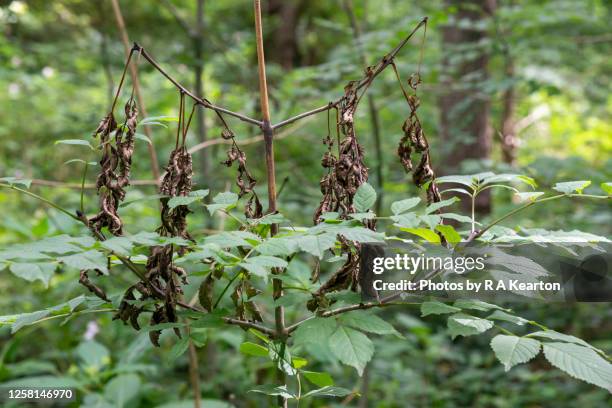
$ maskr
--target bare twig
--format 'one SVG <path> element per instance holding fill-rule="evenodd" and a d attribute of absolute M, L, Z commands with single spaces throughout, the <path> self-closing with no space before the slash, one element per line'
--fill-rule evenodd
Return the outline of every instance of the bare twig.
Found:
<path fill-rule="evenodd" d="M 359 310 L 364 310 L 372 308 L 380 307 L 384 307 L 394 305 L 393 301 L 400 297 L 403 292 L 399 292 L 381 299 L 379 302 L 373 302 L 363 303 L 352 305 L 347 306 L 327 311 L 320 314 L 321 317 L 329 317 L 345 313 L 350 311 Z"/>
<path fill-rule="evenodd" d="M 360 90 L 368 87 L 375 78 L 390 65 L 393 63 L 394 59 L 399 52 L 414 35 L 417 31 L 427 23 L 429 17 L 424 17 L 410 33 L 407 37 L 398 44 L 391 52 L 384 56 L 380 62 L 375 66 L 374 66 L 372 71 L 358 82 L 356 89 Z M 302 113 L 271 126 L 275 129 L 282 127 L 301 119 L 333 108 L 339 104 L 343 99 L 343 96 L 337 100 L 320 107 L 307 112 Z"/>
<path fill-rule="evenodd" d="M 173 85 L 200 105 L 208 109 L 210 109 L 218 113 L 223 113 L 237 118 L 248 123 L 261 127 L 263 122 L 254 119 L 247 116 L 215 105 L 205 98 L 200 98 L 186 88 L 170 75 L 147 53 L 143 47 L 136 43 L 133 44 L 133 50 L 141 53 L 143 58 L 149 62 L 154 68 L 170 81 Z"/>
<path fill-rule="evenodd" d="M 400 297 L 405 292 L 397 292 L 381 299 L 380 301 L 363 303 L 356 304 L 330 310 L 323 312 L 318 315 L 320 317 L 330 317 L 356 310 L 363 310 L 380 307 L 385 307 L 399 305 L 420 305 L 420 303 L 402 302 L 393 302 Z M 317 316 L 311 316 L 295 323 L 286 328 L 286 332 L 289 334 L 295 330 L 303 323 Z"/>
<path fill-rule="evenodd" d="M 320 107 L 297 115 L 291 118 L 287 119 L 272 126 L 274 130 L 284 126 L 292 123 L 301 119 L 318 113 L 327 111 L 331 109 L 336 106 L 339 102 L 339 100 L 335 102 L 330 102 L 329 104 Z"/>
<path fill-rule="evenodd" d="M 30 184 L 41 186 L 56 187 L 76 189 L 82 189 L 80 188 L 91 189 L 96 189 L 96 185 L 93 183 L 86 183 L 83 185 L 80 183 L 75 183 L 52 180 L 36 179 L 32 179 Z M 131 180 L 130 185 L 150 186 L 148 185 L 154 186 L 159 183 L 155 180 Z"/>
<path fill-rule="evenodd" d="M 275 331 L 269 328 L 259 324 L 252 322 L 244 321 L 237 319 L 226 317 L 222 318 L 226 323 L 239 326 L 243 328 L 252 328 L 257 330 L 275 339 Z"/>
<path fill-rule="evenodd" d="M 111 0 L 117 25 L 121 35 L 121 39 L 125 50 L 126 55 L 130 55 L 131 51 L 129 44 L 129 39 L 120 7 L 117 0 Z M 148 116 L 145 103 L 141 93 L 136 65 L 130 63 L 130 73 L 133 84 L 135 94 L 138 102 L 138 106 L 143 117 L 147 117 Z M 148 147 L 151 163 L 152 174 L 155 180 L 159 180 L 160 176 L 159 165 L 153 142 L 152 135 L 150 128 L 145 125 L 144 128 L 144 132 L 149 140 Z"/>
<path fill-rule="evenodd" d="M 189 149 L 189 153 L 194 153 L 202 149 L 205 149 L 212 146 L 220 144 L 233 144 L 234 142 L 233 140 L 229 140 L 222 138 L 214 138 L 216 139 L 211 139 L 193 146 Z M 273 136 L 275 140 L 283 139 L 292 134 L 297 130 L 305 125 L 312 118 L 308 118 L 308 120 L 301 122 L 290 128 L 278 133 Z M 242 145 L 246 145 L 260 142 L 265 140 L 263 134 L 246 139 L 242 140 L 235 140 L 235 144 Z"/>
<path fill-rule="evenodd" d="M 132 50 L 141 53 L 142 57 L 181 91 L 205 108 L 213 110 L 219 114 L 224 113 L 256 126 L 263 128 L 264 123 L 240 113 L 234 112 L 225 108 L 220 107 L 213 104 L 205 98 L 200 98 L 183 86 L 163 69 L 139 44 L 134 43 Z M 380 62 L 374 66 L 368 75 L 358 81 L 356 88 L 359 90 L 363 90 L 368 87 L 377 76 L 392 63 L 394 59 L 399 52 L 421 27 L 425 25 L 428 17 L 424 17 L 404 40 L 397 45 L 391 52 L 384 56 Z M 335 107 L 342 101 L 344 96 L 325 105 L 297 115 L 270 126 L 271 130 L 275 130 L 309 116 L 326 111 Z"/>
<path fill-rule="evenodd" d="M 188 347 L 189 355 L 189 367 L 190 379 L 193 391 L 194 397 L 194 408 L 201 408 L 201 393 L 199 373 L 199 366 L 197 356 L 197 351 L 194 344 L 190 338 Z"/>

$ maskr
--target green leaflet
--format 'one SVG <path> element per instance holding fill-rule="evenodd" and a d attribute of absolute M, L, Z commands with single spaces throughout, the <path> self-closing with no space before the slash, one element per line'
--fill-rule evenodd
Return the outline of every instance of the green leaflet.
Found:
<path fill-rule="evenodd" d="M 571 343 L 551 342 L 545 342 L 543 345 L 544 354 L 547 360 L 554 366 L 564 371 L 573 377 L 598 386 L 612 392 L 612 364 L 602 358 L 600 355 L 590 348 Z"/>
<path fill-rule="evenodd" d="M 492 328 L 494 324 L 491 321 L 462 313 L 458 313 L 448 317 L 447 326 L 450 334 L 453 339 L 459 336 L 469 336 L 482 333 Z"/>
<path fill-rule="evenodd" d="M 375 204 L 377 196 L 376 192 L 372 186 L 367 183 L 363 183 L 358 188 L 353 199 L 353 203 L 357 212 L 364 213 L 368 211 Z"/>
<path fill-rule="evenodd" d="M 419 204 L 421 200 L 420 197 L 411 198 L 402 200 L 391 203 L 391 210 L 394 215 L 398 215 L 403 213 L 413 208 Z"/>
<path fill-rule="evenodd" d="M 424 317 L 430 315 L 448 314 L 453 313 L 460 312 L 462 309 L 455 307 L 436 301 L 426 301 L 421 304 L 421 317 Z"/>
<path fill-rule="evenodd" d="M 591 181 L 587 180 L 583 180 L 579 181 L 575 181 L 556 183 L 553 187 L 553 189 L 562 193 L 567 194 L 577 193 L 578 194 L 582 194 L 583 190 L 591 184 Z"/>
<path fill-rule="evenodd" d="M 504 366 L 506 371 L 518 364 L 527 362 L 533 358 L 539 353 L 541 345 L 539 341 L 523 337 L 504 335 L 496 335 L 491 342 L 491 346 L 496 356 Z"/>
<path fill-rule="evenodd" d="M 341 325 L 332 335 L 329 339 L 329 346 L 333 354 L 342 362 L 355 368 L 361 376 L 366 364 L 372 358 L 374 351 L 374 346 L 370 339 L 364 334 L 356 330 Z"/>

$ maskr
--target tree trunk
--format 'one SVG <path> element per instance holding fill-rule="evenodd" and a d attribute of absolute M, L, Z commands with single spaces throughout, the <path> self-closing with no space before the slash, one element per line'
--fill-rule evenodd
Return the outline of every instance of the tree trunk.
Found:
<path fill-rule="evenodd" d="M 515 97 L 515 87 L 513 83 L 503 92 L 503 106 L 501 128 L 501 138 L 502 158 L 504 162 L 512 166 L 516 165 L 516 150 L 518 146 L 518 138 L 516 132 L 516 127 L 514 115 Z M 505 72 L 506 78 L 511 80 L 514 79 L 514 63 L 512 57 L 507 53 Z"/>
<path fill-rule="evenodd" d="M 452 21 L 442 29 L 444 55 L 442 73 L 442 93 L 439 100 L 441 114 L 440 125 L 441 138 L 444 146 L 448 146 L 450 151 L 445 152 L 444 166 L 441 170 L 445 174 L 459 173 L 461 162 L 467 159 L 489 159 L 491 150 L 492 130 L 489 124 L 490 101 L 489 96 L 480 89 L 482 84 L 488 78 L 487 67 L 489 58 L 485 49 L 480 44 L 487 36 L 486 29 L 479 28 L 477 24 L 492 14 L 495 9 L 495 0 L 446 0 L 446 7 L 454 6 L 458 9 Z M 476 205 L 476 212 L 482 214 L 490 212 L 490 195 L 486 192 L 479 195 Z M 469 208 L 470 202 L 462 202 L 464 208 Z M 469 22 L 460 26 L 458 22 Z"/>
<path fill-rule="evenodd" d="M 197 0 L 196 9 L 196 22 L 193 37 L 194 61 L 195 89 L 194 91 L 197 97 L 202 98 L 204 94 L 204 82 L 203 78 L 204 64 L 203 55 L 204 37 L 204 0 Z M 205 109 L 201 108 L 196 108 L 196 122 L 197 127 L 198 143 L 202 143 L 206 141 L 207 137 L 207 131 L 205 123 Z M 201 178 L 202 182 L 206 182 L 209 174 L 209 166 L 208 149 L 201 149 L 198 153 L 201 171 Z"/>
<path fill-rule="evenodd" d="M 266 47 L 266 52 L 268 59 L 279 64 L 285 69 L 290 70 L 296 65 L 299 65 L 299 53 L 297 33 L 296 31 L 303 0 L 269 0 L 267 12 L 271 16 L 277 16 L 274 28 L 270 34 L 270 41 L 268 42 L 273 47 Z"/>

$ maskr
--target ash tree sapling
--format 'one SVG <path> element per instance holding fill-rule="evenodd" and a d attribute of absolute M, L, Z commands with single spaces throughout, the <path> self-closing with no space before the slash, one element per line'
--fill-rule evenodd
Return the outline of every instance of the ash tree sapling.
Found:
<path fill-rule="evenodd" d="M 279 376 L 263 385 L 253 385 L 252 392 L 278 397 L 279 403 L 317 397 L 343 397 L 355 392 L 336 386 L 330 374 L 310 369 L 319 349 L 327 350 L 330 358 L 354 368 L 360 375 L 375 352 L 371 335 L 403 335 L 373 312 L 382 307 L 419 307 L 422 316 L 448 315 L 448 332 L 454 339 L 497 330 L 490 343 L 493 351 L 506 370 L 531 360 L 540 353 L 554 366 L 583 381 L 612 390 L 612 368 L 608 354 L 580 339 L 555 331 L 514 314 L 510 309 L 477 300 L 461 300 L 448 304 L 422 298 L 407 300 L 402 292 L 364 302 L 356 292 L 365 291 L 364 282 L 370 282 L 360 269 L 359 249 L 363 245 L 397 240 L 415 244 L 429 242 L 451 249 L 460 242 L 504 240 L 508 232 L 498 224 L 529 207 L 564 198 L 610 200 L 609 182 L 602 185 L 603 195 L 584 194 L 588 181 L 558 183 L 554 188 L 560 194 L 518 191 L 517 184 L 536 188 L 535 180 L 522 175 L 486 173 L 436 178 L 427 141 L 416 112 L 420 102 L 415 93 L 421 80 L 417 70 L 404 86 L 394 59 L 412 36 L 427 25 L 425 17 L 403 41 L 376 64 L 366 68 L 364 78 L 348 83 L 342 98 L 273 125 L 269 119 L 261 37 L 257 40 L 264 120 L 256 120 L 197 97 L 165 72 L 141 46 L 133 45 L 112 107 L 95 131 L 102 156 L 97 181 L 99 212 L 90 218 L 82 208 L 73 212 L 30 191 L 28 180 L 0 179 L 0 186 L 33 197 L 65 213 L 83 225 L 82 236 L 59 235 L 28 244 L 13 245 L 0 252 L 0 265 L 25 280 L 49 283 L 56 267 L 80 271 L 79 281 L 91 294 L 36 312 L 0 317 L 0 326 L 10 326 L 13 333 L 37 322 L 105 312 L 147 334 L 154 345 L 161 346 L 161 332 L 172 330 L 177 338 L 170 354 L 175 359 L 186 351 L 190 343 L 202 347 L 201 330 L 223 330 L 231 324 L 249 332 L 250 339 L 238 348 L 248 358 L 270 360 Z M 426 198 L 410 197 L 391 203 L 388 217 L 374 213 L 377 192 L 367 183 L 366 151 L 359 142 L 355 127 L 355 113 L 362 97 L 379 74 L 389 66 L 393 67 L 409 110 L 397 152 L 400 163 Z M 273 140 L 273 131 L 315 113 L 336 111 L 338 135 L 326 134 L 322 164 L 325 173 L 320 183 L 322 198 L 313 215 L 314 226 L 297 226 L 276 209 Z M 129 234 L 121 217 L 125 201 L 138 126 L 156 124 L 176 124 L 176 139 L 157 194 L 147 199 L 159 201 L 161 212 L 159 229 Z M 196 108 L 213 110 L 222 125 L 221 138 L 232 142 L 224 165 L 237 165 L 236 192 L 220 192 L 208 203 L 203 202 L 209 190 L 192 190 L 192 163 L 185 139 Z M 137 121 L 137 110 L 132 93 L 126 103 L 124 124 L 117 124 L 114 114 L 123 79 L 136 53 L 177 87 L 179 99 L 178 117 L 150 117 Z M 269 210 L 265 212 L 255 189 L 257 182 L 248 170 L 246 154 L 239 147 L 225 118 L 233 117 L 263 129 L 266 148 Z M 449 193 L 466 195 L 474 202 L 479 193 L 492 188 L 511 189 L 524 204 L 485 226 L 477 221 L 474 211 L 468 216 L 447 211 L 457 198 L 443 199 Z M 191 233 L 187 223 L 189 214 L 206 209 L 211 216 L 231 217 L 239 228 L 207 235 Z M 106 282 L 116 278 L 125 269 L 137 278 L 120 293 L 106 293 Z M 183 287 L 190 280 L 202 282 L 192 299 L 186 299 Z M 305 274 L 294 269 L 305 260 L 313 267 Z M 529 241 L 529 235 L 513 235 L 511 239 Z M 194 101 L 190 114 L 186 114 L 187 99 Z M 63 144 L 90 145 L 89 141 L 72 141 Z M 256 19 L 260 33 L 261 21 L 256 0 Z M 446 182 L 462 186 L 440 190 Z M 286 322 L 287 308 L 296 319 Z M 588 241 L 607 239 L 588 234 Z M 444 223 L 450 219 L 466 229 Z"/>

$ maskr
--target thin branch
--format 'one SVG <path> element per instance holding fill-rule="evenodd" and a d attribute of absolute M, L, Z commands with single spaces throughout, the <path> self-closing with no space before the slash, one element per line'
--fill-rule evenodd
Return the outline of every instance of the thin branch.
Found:
<path fill-rule="evenodd" d="M 95 183 L 85 183 L 83 186 L 81 183 L 71 182 L 66 182 L 54 180 L 32 179 L 31 182 L 32 185 L 54 187 L 76 189 L 97 189 Z M 158 184 L 158 182 L 154 180 L 131 180 L 129 185 L 150 186 L 154 186 Z"/>
<path fill-rule="evenodd" d="M 380 307 L 384 307 L 398 305 L 394 300 L 400 297 L 404 292 L 399 292 L 388 296 L 382 299 L 378 302 L 372 302 L 356 304 L 343 307 L 327 311 L 320 314 L 320 317 L 329 317 L 334 316 L 345 313 L 350 311 L 359 310 L 364 310 L 372 308 Z M 402 302 L 401 304 L 412 304 L 416 305 L 421 303 L 416 303 Z"/>
<path fill-rule="evenodd" d="M 203 107 L 213 110 L 218 114 L 223 113 L 237 118 L 245 122 L 261 127 L 263 126 L 263 122 L 249 117 L 243 114 L 239 113 L 217 106 L 213 104 L 205 98 L 200 98 L 186 88 L 170 75 L 138 44 L 134 43 L 132 50 L 141 53 L 142 57 L 146 60 L 159 72 L 179 89 Z M 399 44 L 379 62 L 369 74 L 357 82 L 356 88 L 359 90 L 367 86 L 385 69 L 391 64 L 398 53 L 414 35 L 419 29 L 427 23 L 428 18 L 424 17 L 404 40 Z M 309 111 L 301 113 L 297 115 L 270 126 L 273 131 L 282 127 L 312 115 L 332 109 L 340 103 L 344 97 L 342 97 L 334 101 Z"/>
<path fill-rule="evenodd" d="M 522 211 L 536 204 L 544 202 L 556 200 L 565 197 L 585 198 L 596 199 L 612 199 L 612 196 L 603 196 L 584 194 L 561 194 L 553 196 L 544 198 L 538 200 L 534 200 L 512 210 L 506 214 L 498 218 L 485 227 L 479 231 L 474 231 L 470 236 L 467 241 L 468 242 L 472 241 L 482 236 L 486 232 L 494 226 L 509 218 L 517 213 Z"/>
<path fill-rule="evenodd" d="M 244 321 L 234 318 L 224 317 L 223 320 L 227 323 L 231 325 L 235 325 L 239 326 L 243 328 L 252 328 L 257 330 L 273 338 L 277 337 L 275 331 L 269 328 L 259 324 L 252 322 Z"/>
<path fill-rule="evenodd" d="M 216 139 L 211 139 L 193 146 L 187 151 L 192 154 L 202 149 L 205 149 L 212 146 L 220 144 L 232 144 L 235 142 L 233 140 L 229 140 L 222 138 L 214 138 Z M 309 121 L 303 121 L 290 128 L 283 131 L 274 135 L 274 140 L 282 139 L 293 134 L 297 130 L 305 125 Z M 263 134 L 254 137 L 242 140 L 236 140 L 235 143 L 239 145 L 246 145 L 260 142 L 265 140 Z"/>
<path fill-rule="evenodd" d="M 9 184 L 0 183 L 0 187 L 9 188 L 27 195 L 37 199 L 65 214 L 78 221 L 82 221 L 77 216 L 69 211 L 47 199 L 36 194 L 28 191 Z"/>
<path fill-rule="evenodd" d="M 201 393 L 199 373 L 199 367 L 197 355 L 197 351 L 192 339 L 190 337 L 188 346 L 189 358 L 189 374 L 194 396 L 194 408 L 201 408 Z"/>
<path fill-rule="evenodd" d="M 318 317 L 325 317 L 323 318 L 334 316 L 356 310 L 364 310 L 379 307 L 384 307 L 400 305 L 419 305 L 422 303 L 414 302 L 393 302 L 405 292 L 398 292 L 387 296 L 376 302 L 372 302 L 356 304 L 343 307 L 326 311 L 319 314 Z M 288 334 L 292 333 L 294 331 L 303 323 L 318 316 L 310 316 L 287 327 L 286 330 Z"/>
<path fill-rule="evenodd" d="M 341 99 L 340 99 L 335 102 L 331 102 L 326 105 L 297 115 L 291 118 L 287 119 L 272 126 L 273 129 L 275 130 L 279 128 L 292 123 L 296 121 L 318 113 L 327 111 L 335 107 L 339 103 Z"/>
<path fill-rule="evenodd" d="M 253 0 L 254 12 L 256 44 L 258 67 L 258 78 L 261 110 L 263 119 L 261 128 L 263 132 L 265 147 L 265 153 L 267 184 L 268 200 L 268 213 L 275 213 L 277 209 L 276 204 L 276 188 L 275 167 L 274 148 L 273 144 L 274 140 L 274 130 L 271 125 L 271 121 L 269 109 L 269 101 L 267 83 L 265 58 L 263 41 L 261 3 L 260 0 Z M 281 304 L 275 307 L 275 336 L 281 340 L 281 348 L 280 357 L 284 359 L 284 352 L 286 343 L 285 320 L 284 308 Z M 272 282 L 273 286 L 273 300 L 283 297 L 283 282 L 276 275 L 283 273 L 279 267 L 272 270 L 273 276 Z M 282 370 L 277 368 L 276 372 L 278 381 L 283 385 L 285 382 L 285 374 Z M 285 397 L 278 395 L 278 401 L 279 405 L 285 408 L 287 407 L 288 401 Z M 278 232 L 278 224 L 270 224 L 270 235 L 273 236 Z"/>
<path fill-rule="evenodd" d="M 172 83 L 177 88 L 200 105 L 208 109 L 210 109 L 218 113 L 218 114 L 223 113 L 237 118 L 248 123 L 261 127 L 262 126 L 262 122 L 244 115 L 240 113 L 234 112 L 224 108 L 216 106 L 205 98 L 200 98 L 186 88 L 170 75 L 147 53 L 143 47 L 136 43 L 134 43 L 133 50 L 140 52 L 143 58 L 149 62 L 152 66 Z"/>
<path fill-rule="evenodd" d="M 408 36 L 389 53 L 383 57 L 381 61 L 377 64 L 371 72 L 359 81 L 355 87 L 359 90 L 368 86 L 376 77 L 390 65 L 393 63 L 394 59 L 399 52 L 421 27 L 427 23 L 429 17 L 424 17 L 410 33 Z M 302 113 L 278 123 L 272 126 L 273 129 L 277 129 L 281 127 L 294 122 L 305 117 L 331 109 L 336 106 L 345 98 L 343 96 L 335 101 L 331 102 L 324 106 Z"/>

